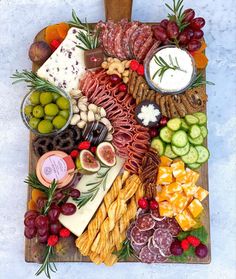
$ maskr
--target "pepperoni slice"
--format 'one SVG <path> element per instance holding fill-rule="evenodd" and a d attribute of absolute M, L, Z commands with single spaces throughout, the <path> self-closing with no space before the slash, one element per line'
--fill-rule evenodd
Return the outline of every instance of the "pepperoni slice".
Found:
<path fill-rule="evenodd" d="M 162 255 L 160 249 L 159 252 L 155 254 L 156 258 L 155 256 L 155 263 L 158 263 L 167 261 L 168 258 L 167 257 Z"/>
<path fill-rule="evenodd" d="M 168 218 L 169 227 L 168 229 L 170 233 L 171 233 L 173 237 L 176 237 L 181 231 L 181 229 L 179 225 L 175 219 L 176 218 Z"/>
<path fill-rule="evenodd" d="M 155 227 L 155 222 L 151 216 L 151 214 L 145 214 L 140 216 L 139 216 L 137 220 L 136 219 L 136 224 L 137 228 L 141 231 L 146 231 L 150 230 Z"/>
<path fill-rule="evenodd" d="M 131 231 L 131 240 L 137 244 L 139 245 L 143 245 L 147 243 L 150 236 L 151 237 L 153 233 L 153 230 L 145 231 L 141 231 L 136 227 L 138 226 L 134 226 Z"/>
<path fill-rule="evenodd" d="M 161 221 L 165 219 L 167 217 L 161 217 L 159 213 L 159 209 L 154 209 L 156 210 L 151 210 L 151 216 L 154 220 L 159 221 Z"/>
<path fill-rule="evenodd" d="M 170 247 L 172 242 L 173 242 L 173 238 L 171 234 L 168 230 L 162 229 L 160 228 L 155 230 L 153 236 L 153 244 L 160 248 L 162 250 L 164 250 Z"/>
<path fill-rule="evenodd" d="M 139 259 L 142 261 L 140 262 L 151 264 L 149 263 L 154 263 L 156 259 L 156 258 L 155 254 L 150 251 L 148 247 L 149 246 L 144 246 L 141 250 L 141 252 L 139 254 Z"/>
<path fill-rule="evenodd" d="M 166 217 L 165 219 L 158 221 L 155 222 L 155 229 L 159 229 L 159 228 L 163 229 L 167 229 L 168 230 L 170 225 L 169 224 L 168 220 Z"/>
<path fill-rule="evenodd" d="M 132 22 L 127 24 L 124 30 L 124 34 L 122 40 L 122 47 L 127 58 L 131 58 L 131 54 L 129 45 L 130 39 L 135 30 L 138 28 L 139 23 L 137 22 Z"/>
<path fill-rule="evenodd" d="M 150 237 L 148 243 L 148 247 L 151 252 L 155 254 L 159 253 L 159 248 L 153 244 L 153 237 Z"/>
<path fill-rule="evenodd" d="M 122 60 L 126 58 L 125 54 L 123 50 L 122 45 L 123 30 L 121 25 L 118 25 L 117 28 L 117 30 L 114 42 L 114 51 L 117 58 L 122 59 Z"/>
<path fill-rule="evenodd" d="M 139 245 L 133 241 L 131 241 L 131 245 L 134 250 L 138 255 L 141 250 L 145 245 L 146 244 Z"/>

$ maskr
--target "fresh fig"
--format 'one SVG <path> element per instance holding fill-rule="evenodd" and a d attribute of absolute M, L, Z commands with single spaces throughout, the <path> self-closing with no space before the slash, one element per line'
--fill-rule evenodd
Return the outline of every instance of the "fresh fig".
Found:
<path fill-rule="evenodd" d="M 40 65 L 41 65 L 51 56 L 52 52 L 51 48 L 50 47 L 46 42 L 42 41 L 37 41 L 39 42 L 35 42 L 30 46 L 29 53 L 29 57 L 31 60 L 31 61 Z"/>
<path fill-rule="evenodd" d="M 111 143 L 107 142 L 103 142 L 98 145 L 96 150 L 96 154 L 98 158 L 101 162 L 102 163 L 107 166 L 111 167 L 115 165 L 116 163 L 116 158 L 115 149 Z"/>
<path fill-rule="evenodd" d="M 80 173 L 85 174 L 91 174 L 99 171 L 100 167 L 100 163 L 99 163 L 91 152 L 87 150 L 82 150 L 76 160 L 76 166 Z"/>

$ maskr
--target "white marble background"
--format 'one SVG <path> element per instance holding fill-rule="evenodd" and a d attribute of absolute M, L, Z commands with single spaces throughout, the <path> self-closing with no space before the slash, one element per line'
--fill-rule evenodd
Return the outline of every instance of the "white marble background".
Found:
<path fill-rule="evenodd" d="M 208 45 L 207 52 L 210 61 L 207 71 L 207 78 L 217 84 L 207 88 L 209 99 L 208 105 L 209 125 L 209 147 L 211 151 L 211 158 L 209 162 L 212 258 L 211 265 L 170 265 L 118 264 L 110 268 L 83 263 L 69 263 L 57 264 L 58 272 L 53 278 L 63 279 L 78 278 L 129 279 L 147 278 L 151 279 L 158 278 L 200 279 L 204 278 L 213 279 L 231 279 L 236 278 L 235 263 L 236 265 L 235 220 L 236 208 L 235 204 L 236 158 L 236 76 L 236 33 L 235 0 L 213 0 L 197 1 L 185 0 L 186 7 L 193 7 L 198 14 L 206 18 L 207 24 L 204 29 Z M 23 181 L 27 174 L 28 164 L 28 133 L 21 120 L 19 112 L 20 103 L 26 91 L 26 87 L 22 84 L 13 87 L 9 78 L 16 69 L 30 69 L 31 63 L 27 56 L 28 49 L 36 33 L 46 25 L 70 19 L 71 9 L 75 8 L 81 18 L 87 17 L 88 21 L 96 21 L 104 17 L 104 6 L 102 0 L 20 0 L 0 0 L 0 165 L 0 279 L 32 279 L 38 267 L 36 264 L 28 264 L 24 262 L 23 216 L 26 206 L 26 186 Z M 165 1 L 148 0 L 144 1 L 134 0 L 133 11 L 133 18 L 145 21 L 157 21 L 166 16 Z M 45 278 L 43 274 L 40 278 Z"/>

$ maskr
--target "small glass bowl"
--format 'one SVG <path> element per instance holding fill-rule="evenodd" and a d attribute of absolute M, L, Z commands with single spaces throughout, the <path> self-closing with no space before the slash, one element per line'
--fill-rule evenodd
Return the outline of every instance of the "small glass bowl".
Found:
<path fill-rule="evenodd" d="M 51 136 L 59 134 L 61 132 L 67 128 L 70 123 L 73 113 L 72 106 L 71 97 L 64 92 L 62 90 L 61 93 L 57 92 L 59 94 L 63 97 L 64 97 L 68 100 L 70 104 L 70 109 L 69 107 L 70 114 L 66 123 L 62 128 L 58 130 L 54 129 L 51 133 L 41 133 L 37 130 L 32 128 L 29 124 L 30 117 L 29 119 L 29 117 L 25 115 L 24 111 L 26 106 L 31 104 L 30 99 L 29 101 L 30 95 L 36 90 L 33 90 L 28 93 L 25 96 L 21 104 L 20 112 L 21 114 L 22 119 L 26 127 L 33 133 L 39 136 Z"/>
<path fill-rule="evenodd" d="M 150 49 L 144 61 L 144 71 L 146 80 L 148 84 L 151 88 L 159 93 L 169 95 L 174 95 L 182 93 L 188 89 L 192 84 L 196 77 L 196 73 L 197 73 L 196 67 L 194 59 L 188 51 L 184 49 L 180 48 L 180 49 L 184 51 L 190 56 L 192 63 L 193 67 L 193 71 L 191 79 L 188 85 L 180 90 L 178 91 L 165 91 L 154 84 L 151 79 L 149 69 L 149 64 L 154 55 L 161 50 L 167 48 L 178 48 L 174 45 L 168 45 L 160 47 L 155 47 L 155 44 L 154 47 Z"/>

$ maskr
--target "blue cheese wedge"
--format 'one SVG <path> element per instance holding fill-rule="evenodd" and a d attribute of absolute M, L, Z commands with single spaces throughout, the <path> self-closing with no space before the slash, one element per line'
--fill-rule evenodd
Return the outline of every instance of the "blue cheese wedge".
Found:
<path fill-rule="evenodd" d="M 79 80 L 84 73 L 85 73 L 84 52 L 83 50 L 77 47 L 78 43 L 78 39 L 76 37 L 81 30 L 77 28 L 70 28 L 66 37 L 62 43 L 44 64 L 38 69 L 37 74 L 38 76 L 47 80 L 56 86 L 62 89 L 69 94 L 71 90 L 78 88 Z"/>
<path fill-rule="evenodd" d="M 111 168 L 108 172 L 106 181 L 104 187 L 101 185 L 98 192 L 93 200 L 88 201 L 85 205 L 78 209 L 78 207 L 74 214 L 70 216 L 66 216 L 62 214 L 59 217 L 59 221 L 74 234 L 79 237 L 83 232 L 92 218 L 102 201 L 104 197 L 110 188 L 113 182 L 119 173 L 124 164 L 124 160 L 118 157 L 117 156 L 117 161 L 116 165 Z M 97 182 L 102 179 L 97 177 L 97 174 L 93 174 L 91 175 L 83 175 L 81 179 L 76 187 L 80 192 L 86 192 L 94 186 L 87 186 L 91 183 Z M 71 198 L 66 202 L 73 203 L 77 206 L 76 202 Z"/>

